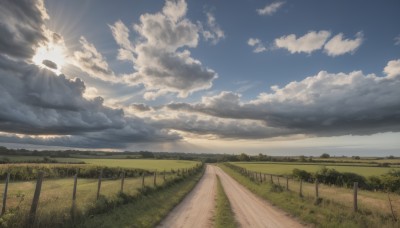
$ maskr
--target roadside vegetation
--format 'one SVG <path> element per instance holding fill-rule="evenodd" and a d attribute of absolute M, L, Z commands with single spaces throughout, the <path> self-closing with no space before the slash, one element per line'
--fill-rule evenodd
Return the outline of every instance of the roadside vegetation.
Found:
<path fill-rule="evenodd" d="M 120 206 L 141 200 L 150 195 L 155 196 L 179 183 L 191 180 L 203 170 L 202 164 L 192 161 L 192 167 L 185 169 L 172 169 L 157 172 L 153 170 L 136 169 L 89 165 L 55 164 L 6 164 L 0 165 L 3 177 L 7 172 L 11 174 L 8 189 L 6 209 L 5 214 L 0 217 L 0 227 L 26 227 L 27 219 L 35 190 L 37 173 L 41 171 L 45 173 L 37 212 L 34 227 L 72 227 L 83 222 L 87 218 L 106 213 Z M 76 200 L 72 201 L 73 180 L 72 176 L 77 174 L 77 183 Z M 98 198 L 95 197 L 98 190 L 100 170 L 102 180 Z M 3 192 L 5 184 L 1 183 L 0 188 Z M 123 182 L 123 192 L 120 190 Z"/>
<path fill-rule="evenodd" d="M 289 182 L 289 190 L 286 190 L 286 182 L 284 178 L 280 178 L 280 180 L 275 177 L 270 182 L 269 177 L 262 182 L 258 182 L 241 173 L 228 163 L 219 165 L 221 168 L 240 183 L 256 194 L 267 200 L 291 214 L 310 224 L 313 224 L 318 227 L 396 227 L 400 226 L 396 215 L 391 214 L 387 197 L 384 193 L 377 193 L 375 198 L 368 198 L 376 192 L 367 191 L 359 197 L 364 199 L 365 204 L 360 204 L 357 212 L 353 212 L 352 197 L 351 190 L 348 195 L 345 188 L 332 188 L 327 185 L 320 187 L 325 187 L 328 191 L 316 198 L 314 191 L 315 185 L 302 183 L 302 196 L 299 195 L 299 182 L 295 181 Z M 379 202 L 386 202 L 385 206 L 379 203 Z M 381 201 L 377 200 L 377 204 L 374 199 L 381 199 Z M 386 196 L 386 201 L 382 198 Z"/>
<path fill-rule="evenodd" d="M 233 211 L 232 211 L 230 203 L 226 195 L 220 180 L 219 176 L 217 176 L 217 189 L 216 204 L 216 208 L 214 220 L 214 227 L 217 228 L 233 228 L 238 227 L 238 223 L 235 219 Z"/>
<path fill-rule="evenodd" d="M 176 205 L 180 203 L 183 199 L 195 186 L 200 179 L 204 171 L 202 168 L 201 172 L 196 173 L 193 177 L 184 179 L 169 186 L 159 191 L 142 195 L 139 197 L 126 204 L 104 213 L 95 215 L 83 220 L 77 227 L 93 228 L 104 227 L 154 227 L 161 222 L 161 221 Z"/>

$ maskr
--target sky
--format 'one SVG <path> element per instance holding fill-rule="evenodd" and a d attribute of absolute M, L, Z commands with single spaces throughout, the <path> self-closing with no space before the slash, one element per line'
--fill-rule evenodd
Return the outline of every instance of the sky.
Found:
<path fill-rule="evenodd" d="M 112 151 L 138 150 L 204 153 L 291 155 L 306 155 L 317 156 L 324 153 L 340 156 L 377 156 L 400 155 L 400 26 L 400 2 L 396 0 L 380 1 L 364 0 L 340 1 L 281 1 L 245 0 L 232 1 L 210 0 L 123 1 L 89 0 L 1 0 L 0 5 L 0 144 L 11 148 L 46 149 L 82 149 Z"/>

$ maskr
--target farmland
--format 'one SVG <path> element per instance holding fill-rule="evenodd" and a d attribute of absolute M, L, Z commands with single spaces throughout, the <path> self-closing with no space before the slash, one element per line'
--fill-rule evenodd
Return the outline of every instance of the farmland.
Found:
<path fill-rule="evenodd" d="M 72 193 L 74 182 L 72 175 L 78 174 L 76 197 L 73 210 L 80 215 L 89 215 L 108 211 L 107 207 L 113 207 L 130 202 L 145 192 L 161 191 L 161 189 L 195 174 L 193 167 L 199 167 L 200 163 L 192 161 L 164 160 L 138 159 L 86 159 L 81 159 L 87 164 L 30 164 L 26 163 L 14 164 L 0 164 L 0 168 L 3 178 L 6 172 L 10 172 L 11 176 L 7 195 L 6 214 L 0 218 L 0 227 L 21 227 L 26 220 L 20 218 L 26 216 L 32 203 L 36 182 L 32 177 L 36 177 L 39 170 L 44 171 L 45 177 L 43 181 L 38 210 L 36 216 L 35 226 L 52 226 L 71 220 L 70 210 L 73 204 Z M 100 170 L 104 170 L 99 193 L 100 198 L 96 198 L 99 185 L 99 175 Z M 6 189 L 3 180 L 0 185 L 0 189 Z M 121 179 L 121 172 L 126 174 L 125 178 Z M 121 195 L 123 184 L 123 195 Z"/>
<path fill-rule="evenodd" d="M 185 169 L 190 168 L 199 163 L 194 161 L 174 160 L 165 160 L 143 159 L 76 159 L 82 161 L 90 165 L 95 165 L 112 167 L 131 168 L 151 170 L 159 170 L 157 171 L 176 169 Z"/>
<path fill-rule="evenodd" d="M 358 189 L 358 207 L 357 212 L 353 211 L 354 203 L 353 189 L 323 184 L 318 185 L 319 195 L 316 197 L 316 184 L 303 181 L 301 183 L 297 179 L 267 175 L 259 175 L 259 173 L 245 172 L 238 166 L 234 166 L 227 164 L 220 165 L 222 169 L 239 182 L 261 197 L 266 199 L 275 205 L 283 209 L 287 212 L 300 218 L 304 221 L 313 224 L 317 227 L 398 227 L 398 223 L 397 218 L 400 216 L 399 211 L 400 196 L 396 193 L 378 192 Z"/>
<path fill-rule="evenodd" d="M 301 163 L 293 162 L 289 163 L 267 162 L 233 162 L 231 163 L 244 168 L 252 171 L 272 174 L 281 175 L 287 175 L 292 174 L 293 169 L 297 168 L 309 172 L 315 172 L 319 170 L 324 167 L 336 170 L 340 172 L 350 172 L 365 176 L 365 177 L 372 176 L 378 176 L 386 173 L 393 169 L 400 170 L 400 168 L 396 167 L 380 167 L 373 165 L 354 163 L 349 164 L 349 163 L 338 164 L 334 163 Z"/>

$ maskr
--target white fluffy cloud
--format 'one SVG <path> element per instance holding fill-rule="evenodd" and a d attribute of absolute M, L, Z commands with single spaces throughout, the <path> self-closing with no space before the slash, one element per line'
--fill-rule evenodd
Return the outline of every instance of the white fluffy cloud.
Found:
<path fill-rule="evenodd" d="M 393 78 L 396 77 L 400 76 L 400 59 L 395 60 L 389 61 L 387 65 L 384 69 L 384 71 L 388 76 Z"/>
<path fill-rule="evenodd" d="M 118 20 L 120 21 L 115 22 L 114 25 L 109 25 L 110 28 L 112 32 L 114 38 L 117 43 L 120 47 L 117 58 L 120 60 L 134 61 L 135 59 L 133 55 L 134 48 L 133 47 L 129 39 L 129 30 L 122 21 Z"/>
<path fill-rule="evenodd" d="M 168 0 L 161 12 L 141 15 L 139 23 L 134 25 L 134 29 L 138 35 L 134 45 L 129 43 L 126 27 L 121 21 L 117 21 L 111 28 L 115 39 L 124 51 L 128 51 L 132 53 L 135 72 L 129 77 L 124 78 L 130 83 L 140 83 L 144 85 L 147 90 L 145 97 L 149 99 L 154 99 L 159 95 L 171 92 L 177 93 L 179 97 L 185 97 L 193 92 L 210 88 L 214 79 L 217 78 L 217 74 L 212 70 L 203 66 L 200 61 L 191 57 L 190 51 L 186 49 L 198 46 L 200 30 L 198 26 L 185 17 L 187 9 L 187 3 L 183 0 Z M 210 15 L 208 23 L 215 29 L 215 39 L 219 39 L 223 36 L 223 32 L 219 28 L 215 22 L 215 18 Z M 131 56 L 125 53 L 123 56 Z"/>
<path fill-rule="evenodd" d="M 267 49 L 261 41 L 257 38 L 249 38 L 248 42 L 247 43 L 249 46 L 254 47 L 253 52 L 256 53 L 260 53 L 266 51 L 267 51 Z"/>
<path fill-rule="evenodd" d="M 357 48 L 362 44 L 363 40 L 363 34 L 362 32 L 358 32 L 355 39 L 351 40 L 352 39 L 343 39 L 343 33 L 341 33 L 337 35 L 332 38 L 326 43 L 324 47 L 324 51 L 330 56 L 337 56 L 342 55 L 348 53 L 354 53 Z"/>
<path fill-rule="evenodd" d="M 317 32 L 315 31 L 311 31 L 304 35 L 298 38 L 297 38 L 295 34 L 292 34 L 275 39 L 275 43 L 276 47 L 281 48 L 287 49 L 289 52 L 294 53 L 300 53 L 302 52 L 310 54 L 314 51 L 321 49 L 331 34 L 329 31 L 322 30 Z"/>
<path fill-rule="evenodd" d="M 83 71 L 89 74 L 94 77 L 101 79 L 105 81 L 111 81 L 114 77 L 114 72 L 110 69 L 106 60 L 98 51 L 93 44 L 88 42 L 85 37 L 81 37 L 79 41 L 81 45 L 81 49 L 74 52 L 75 61 L 74 65 L 79 67 Z"/>
<path fill-rule="evenodd" d="M 213 14 L 211 12 L 207 12 L 206 14 L 207 18 L 207 26 L 209 30 L 203 28 L 202 24 L 200 22 L 199 25 L 200 29 L 204 38 L 206 41 L 210 40 L 213 44 L 217 44 L 220 40 L 225 38 L 225 34 L 224 32 L 217 23 L 215 18 Z"/>
<path fill-rule="evenodd" d="M 169 109 L 200 113 L 221 118 L 244 120 L 242 119 L 263 121 L 268 128 L 283 130 L 292 134 L 304 134 L 322 136 L 347 135 L 365 135 L 391 131 L 400 132 L 400 101 L 397 97 L 400 97 L 400 81 L 398 76 L 400 72 L 399 68 L 400 60 L 389 61 L 384 71 L 388 76 L 380 77 L 373 74 L 365 75 L 360 71 L 355 71 L 348 74 L 343 73 L 333 74 L 323 71 L 314 76 L 308 77 L 301 81 L 289 83 L 283 87 L 273 86 L 271 93 L 261 93 L 258 98 L 249 102 L 241 102 L 240 95 L 232 92 L 223 92 L 218 95 L 210 97 L 204 97 L 201 102 L 196 104 L 174 103 L 165 106 Z"/>
<path fill-rule="evenodd" d="M 276 3 L 272 3 L 267 5 L 263 8 L 259 9 L 257 9 L 257 13 L 260 15 L 269 15 L 269 16 L 274 14 L 274 13 L 278 11 L 279 7 L 280 9 L 284 3 L 285 2 L 274 2 Z"/>

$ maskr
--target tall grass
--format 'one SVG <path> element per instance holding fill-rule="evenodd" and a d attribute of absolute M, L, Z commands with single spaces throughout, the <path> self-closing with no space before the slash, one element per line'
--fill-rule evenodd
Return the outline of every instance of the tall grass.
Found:
<path fill-rule="evenodd" d="M 225 193 L 219 177 L 218 175 L 217 178 L 217 189 L 216 206 L 216 210 L 214 218 L 214 227 L 217 228 L 233 228 L 238 227 L 238 223 L 235 219 L 233 211 L 232 211 L 230 203 Z"/>
<path fill-rule="evenodd" d="M 119 206 L 136 200 L 144 195 L 153 192 L 159 192 L 173 184 L 190 178 L 201 170 L 201 165 L 191 169 L 191 172 L 179 173 L 175 172 L 166 174 L 166 180 L 164 181 L 162 172 L 158 176 L 156 186 L 154 186 L 153 179 L 154 175 L 149 175 L 145 176 L 145 188 L 142 188 L 142 181 L 141 177 L 125 178 L 124 189 L 124 193 L 120 193 L 121 179 L 106 178 L 102 182 L 100 194 L 100 199 L 96 201 L 97 183 L 97 179 L 90 179 L 78 178 L 77 197 L 74 206 L 74 213 L 71 213 L 72 205 L 72 199 L 73 179 L 69 178 L 59 179 L 45 179 L 43 183 L 36 220 L 35 227 L 72 227 L 77 222 L 88 216 L 92 216 L 100 213 L 104 213 Z M 35 183 L 33 180 L 28 182 L 13 182 L 9 184 L 7 207 L 8 209 L 5 215 L 0 218 L 0 227 L 24 227 L 26 224 L 26 219 L 32 200 Z M 76 218 L 73 222 L 73 214 Z M 0 185 L 1 190 L 4 186 Z"/>

